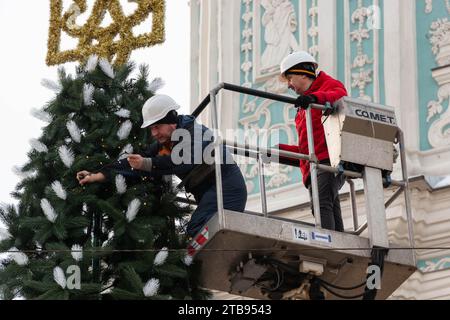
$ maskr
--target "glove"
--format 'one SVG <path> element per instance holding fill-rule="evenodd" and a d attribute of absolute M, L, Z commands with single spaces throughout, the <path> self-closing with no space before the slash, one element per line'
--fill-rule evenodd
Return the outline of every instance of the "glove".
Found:
<path fill-rule="evenodd" d="M 298 108 L 306 109 L 308 108 L 310 104 L 315 103 L 317 102 L 317 98 L 313 95 L 302 95 L 297 98 L 295 106 Z"/>

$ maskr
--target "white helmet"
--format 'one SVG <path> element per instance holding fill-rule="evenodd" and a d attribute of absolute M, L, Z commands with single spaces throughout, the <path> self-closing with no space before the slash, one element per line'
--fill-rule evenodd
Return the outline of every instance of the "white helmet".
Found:
<path fill-rule="evenodd" d="M 166 95 L 159 94 L 153 96 L 146 101 L 142 109 L 143 120 L 143 124 L 140 128 L 145 128 L 151 125 L 164 118 L 170 111 L 174 110 L 178 110 L 180 107 L 172 98 Z"/>
<path fill-rule="evenodd" d="M 280 72 L 281 76 L 284 76 L 286 71 L 287 71 L 298 64 L 303 63 L 314 63 L 316 70 L 318 66 L 317 62 L 313 56 L 312 56 L 308 53 L 304 51 L 297 51 L 299 52 L 294 52 L 290 54 L 286 57 L 283 60 L 280 65 Z"/>

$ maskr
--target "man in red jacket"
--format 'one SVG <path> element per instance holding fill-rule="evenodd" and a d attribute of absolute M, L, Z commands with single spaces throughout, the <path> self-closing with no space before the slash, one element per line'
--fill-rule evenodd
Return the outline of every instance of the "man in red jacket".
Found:
<path fill-rule="evenodd" d="M 288 83 L 289 88 L 299 94 L 296 105 L 298 109 L 298 113 L 295 120 L 299 139 L 299 146 L 295 147 L 283 145 L 280 145 L 280 149 L 296 152 L 309 155 L 307 134 L 306 117 L 306 110 L 311 103 L 323 104 L 332 103 L 347 95 L 347 91 L 341 82 L 331 77 L 324 72 L 317 72 L 318 64 L 312 56 L 305 52 L 301 51 L 290 54 L 281 62 L 280 68 L 281 78 Z M 337 175 L 318 169 L 318 185 L 322 228 L 339 231 L 344 231 L 341 213 L 339 197 L 339 190 L 342 186 L 344 182 L 342 175 Z M 311 109 L 315 152 L 318 159 L 321 164 L 330 165 L 329 157 L 322 120 L 322 110 Z M 303 177 L 303 183 L 309 189 L 310 195 L 312 194 L 310 174 L 310 165 L 308 161 L 300 160 L 300 166 Z"/>

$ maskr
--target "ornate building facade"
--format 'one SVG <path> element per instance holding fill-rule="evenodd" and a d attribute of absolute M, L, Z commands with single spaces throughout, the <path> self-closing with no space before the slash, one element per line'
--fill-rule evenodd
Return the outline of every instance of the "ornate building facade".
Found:
<path fill-rule="evenodd" d="M 220 81 L 285 95 L 293 94 L 278 79 L 278 64 L 287 54 L 296 50 L 308 50 L 318 61 L 321 69 L 345 83 L 349 96 L 395 107 L 398 120 L 406 138 L 408 172 L 412 180 L 413 218 L 415 233 L 415 247 L 424 249 L 417 250 L 418 271 L 392 295 L 391 299 L 450 299 L 450 249 L 450 214 L 450 182 L 443 177 L 450 175 L 450 0 L 191 0 L 191 104 L 193 109 Z M 219 121 L 222 129 L 238 129 L 279 133 L 272 141 L 294 145 L 298 143 L 294 124 L 295 110 L 289 105 L 237 94 L 221 93 L 219 99 Z M 287 166 L 278 170 L 267 168 L 266 181 L 268 207 L 272 214 L 312 222 L 309 206 L 309 195 L 301 183 L 300 170 Z M 406 217 L 404 202 L 399 198 L 387 211 L 390 240 L 407 245 Z M 249 162 L 240 166 L 246 178 L 249 195 L 248 210 L 260 211 L 259 186 L 256 163 Z M 352 228 L 352 222 L 348 191 L 346 186 L 342 191 L 342 205 L 346 228 Z M 358 200 L 360 221 L 364 221 L 364 197 L 360 192 Z M 207 111 L 202 114 L 202 122 L 208 122 L 209 116 Z M 400 175 L 398 165 L 393 177 Z M 386 198 L 392 192 L 387 189 Z"/>

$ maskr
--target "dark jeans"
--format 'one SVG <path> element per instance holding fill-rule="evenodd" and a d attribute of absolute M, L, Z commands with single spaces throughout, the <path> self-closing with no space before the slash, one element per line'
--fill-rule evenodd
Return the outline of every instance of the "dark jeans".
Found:
<path fill-rule="evenodd" d="M 345 181 L 345 177 L 341 175 L 336 175 L 332 173 L 318 169 L 317 171 L 320 209 L 321 223 L 323 229 L 333 230 L 343 232 L 344 228 L 342 219 L 339 195 L 339 191 Z M 310 183 L 310 179 L 308 179 L 308 188 L 310 195 L 312 212 L 314 216 L 314 211 L 312 197 L 312 188 Z M 321 164 L 329 165 L 329 162 L 325 161 Z"/>
<path fill-rule="evenodd" d="M 247 191 L 244 179 L 238 166 L 234 165 L 222 178 L 223 198 L 223 205 L 225 209 L 237 212 L 243 212 L 245 208 L 247 200 Z M 217 213 L 217 196 L 215 180 L 214 178 L 214 182 L 208 190 L 202 196 L 197 208 L 193 213 L 190 221 L 187 226 L 187 234 L 192 237 L 197 234 L 213 215 Z"/>

